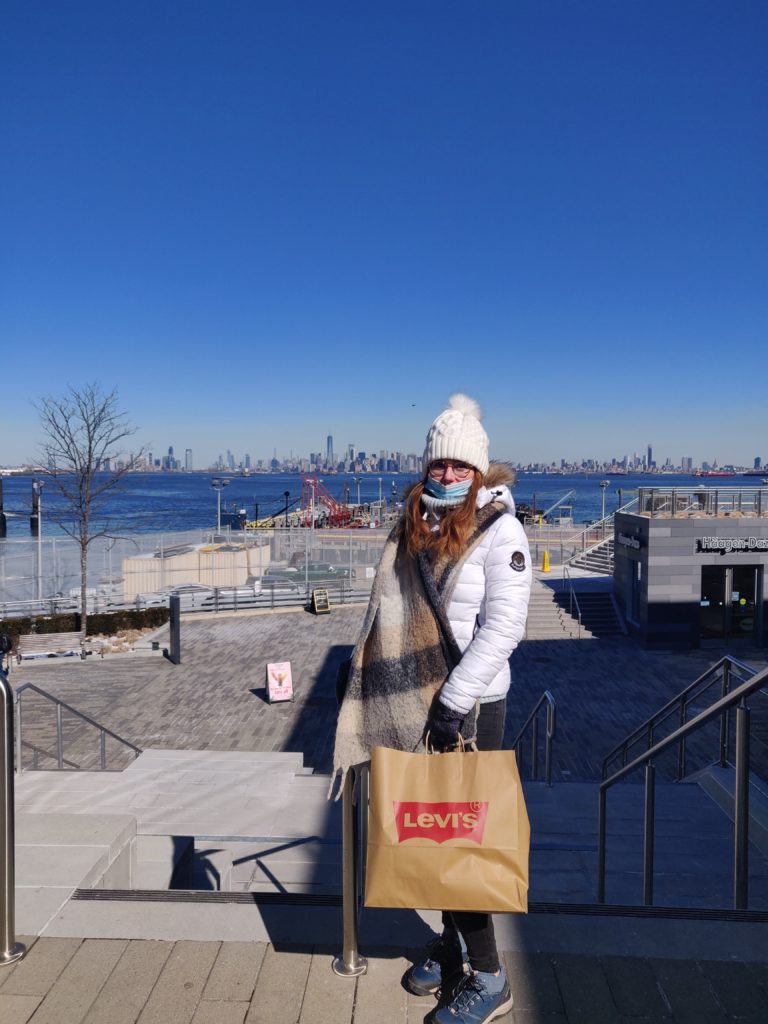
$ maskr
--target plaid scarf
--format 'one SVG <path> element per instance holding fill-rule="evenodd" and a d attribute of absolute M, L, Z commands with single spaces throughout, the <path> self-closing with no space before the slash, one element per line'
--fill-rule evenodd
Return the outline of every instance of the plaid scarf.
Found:
<path fill-rule="evenodd" d="M 414 752 L 423 739 L 429 712 L 445 680 L 462 657 L 445 613 L 462 566 L 487 529 L 506 510 L 501 504 L 491 503 L 477 511 L 476 527 L 459 559 L 434 559 L 424 551 L 416 559 L 407 553 L 402 521 L 395 527 L 386 542 L 373 585 L 370 602 L 351 661 L 345 695 L 339 712 L 334 751 L 334 778 L 340 774 L 342 787 L 347 768 L 368 761 L 374 745 Z M 467 742 L 475 738 L 476 708 L 467 717 L 460 732 Z"/>

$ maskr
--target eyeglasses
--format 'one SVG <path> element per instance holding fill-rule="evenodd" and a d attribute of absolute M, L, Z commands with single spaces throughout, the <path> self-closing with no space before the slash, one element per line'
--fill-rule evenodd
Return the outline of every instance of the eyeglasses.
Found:
<path fill-rule="evenodd" d="M 474 471 L 474 467 L 462 462 L 439 460 L 430 464 L 428 468 L 428 472 L 430 476 L 437 477 L 441 476 L 450 468 L 457 480 L 464 480 Z"/>

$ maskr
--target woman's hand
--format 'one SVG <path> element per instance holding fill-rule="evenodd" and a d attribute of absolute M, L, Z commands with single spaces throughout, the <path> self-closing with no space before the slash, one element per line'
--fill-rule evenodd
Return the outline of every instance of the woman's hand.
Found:
<path fill-rule="evenodd" d="M 427 723 L 426 731 L 429 735 L 428 743 L 436 750 L 443 751 L 449 749 L 457 745 L 460 730 L 466 716 L 445 705 L 437 699 Z"/>

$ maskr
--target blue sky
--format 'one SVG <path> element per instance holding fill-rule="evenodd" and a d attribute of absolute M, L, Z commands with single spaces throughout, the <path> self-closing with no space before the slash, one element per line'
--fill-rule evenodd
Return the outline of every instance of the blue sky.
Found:
<path fill-rule="evenodd" d="M 95 378 L 119 389 L 121 403 L 155 451 L 191 446 L 200 465 L 228 447 L 260 457 L 323 449 L 329 431 L 340 448 L 420 450 L 427 426 L 452 390 L 464 389 L 482 402 L 494 455 L 523 460 L 618 456 L 653 445 L 657 459 L 768 459 L 766 419 L 768 7 L 762 2 L 691 0 L 429 2 L 132 0 L 128 3 L 6 1 L 0 49 L 2 160 L 0 167 L 0 328 L 5 386 L 0 411 L 0 465 L 30 458 L 38 435 L 33 400 Z"/>

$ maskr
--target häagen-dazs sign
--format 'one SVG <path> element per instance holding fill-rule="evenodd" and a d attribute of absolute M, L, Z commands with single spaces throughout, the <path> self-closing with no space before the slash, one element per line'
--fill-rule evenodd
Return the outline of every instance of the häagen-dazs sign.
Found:
<path fill-rule="evenodd" d="M 718 553 L 722 555 L 734 553 L 768 552 L 768 538 L 748 537 L 703 537 L 696 540 L 696 553 Z"/>
<path fill-rule="evenodd" d="M 630 536 L 619 532 L 617 539 L 620 546 L 637 550 L 641 548 L 641 543 L 639 538 Z"/>

